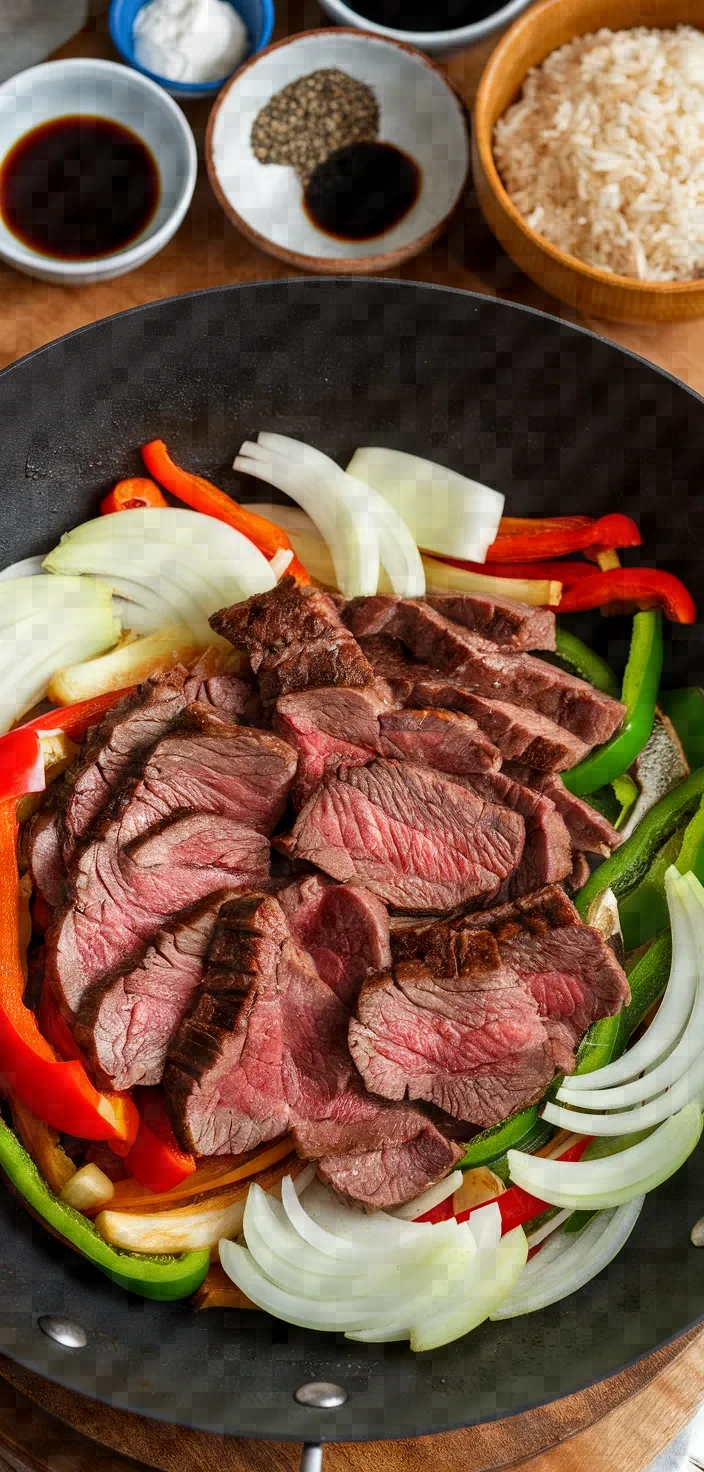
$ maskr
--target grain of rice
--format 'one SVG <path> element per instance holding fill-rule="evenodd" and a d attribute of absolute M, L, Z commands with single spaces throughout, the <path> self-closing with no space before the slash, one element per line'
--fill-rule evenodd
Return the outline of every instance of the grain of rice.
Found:
<path fill-rule="evenodd" d="M 673 30 L 638 28 L 616 32 L 604 29 L 568 42 L 527 73 L 521 96 L 495 125 L 493 154 L 505 188 L 529 225 L 552 244 L 589 264 L 619 275 L 660 282 L 694 279 L 704 275 L 704 34 L 684 24 Z"/>

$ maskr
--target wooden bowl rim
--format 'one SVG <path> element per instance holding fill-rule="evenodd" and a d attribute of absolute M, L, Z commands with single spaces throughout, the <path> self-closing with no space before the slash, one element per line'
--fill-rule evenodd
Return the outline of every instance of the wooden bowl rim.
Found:
<path fill-rule="evenodd" d="M 225 214 L 240 232 L 263 251 L 299 269 L 306 270 L 313 268 L 327 274 L 342 274 L 346 271 L 364 273 L 386 269 L 402 263 L 432 244 L 451 219 L 465 191 L 471 167 L 471 143 L 464 100 L 455 84 L 431 58 L 408 43 L 350 26 L 331 26 L 296 33 L 271 43 L 248 59 L 226 83 L 218 95 L 209 115 L 205 140 L 205 162 L 210 185 Z M 365 37 L 374 43 L 395 47 L 415 57 L 440 78 L 457 106 L 464 126 L 467 143 L 467 160 L 464 174 L 455 200 L 443 217 L 420 236 L 400 247 L 368 256 L 334 257 L 309 255 L 278 246 L 248 224 L 228 200 L 220 184 L 213 158 L 213 138 L 216 119 L 227 94 L 249 68 L 271 53 L 303 38 L 303 37 L 348 35 L 358 40 Z"/>
<path fill-rule="evenodd" d="M 520 32 L 537 29 L 545 12 L 559 10 L 564 0 L 540 0 L 513 23 L 494 49 L 481 76 L 472 116 L 473 137 L 487 182 L 504 212 L 525 237 L 545 255 L 577 275 L 606 288 L 615 288 L 636 295 L 644 294 L 653 297 L 683 297 L 704 295 L 704 277 L 677 282 L 642 281 L 638 278 L 617 274 L 591 265 L 556 246 L 532 228 L 514 204 L 502 182 L 493 155 L 493 127 L 489 125 L 487 116 L 491 91 L 496 75 L 503 65 L 505 53 Z M 575 31 L 572 39 L 589 32 Z M 652 25 L 648 29 L 663 29 Z"/>

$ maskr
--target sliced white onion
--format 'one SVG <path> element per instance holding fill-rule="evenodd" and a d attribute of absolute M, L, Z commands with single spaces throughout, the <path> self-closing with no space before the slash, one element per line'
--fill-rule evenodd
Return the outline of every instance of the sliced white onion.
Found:
<path fill-rule="evenodd" d="M 565 1223 L 573 1213 L 570 1209 L 565 1209 L 559 1212 L 541 1227 L 534 1232 L 528 1235 L 529 1249 L 531 1250 L 549 1237 Z"/>
<path fill-rule="evenodd" d="M 698 970 L 689 912 L 684 896 L 690 890 L 673 865 L 664 877 L 671 922 L 673 951 L 668 985 L 654 1021 L 636 1044 L 619 1058 L 600 1069 L 588 1074 L 569 1076 L 558 1092 L 557 1098 L 592 1105 L 595 1100 L 583 1096 L 594 1094 L 597 1088 L 601 1089 L 633 1079 L 644 1070 L 658 1062 L 680 1037 L 690 1015 L 694 1001 Z"/>
<path fill-rule="evenodd" d="M 526 1265 L 528 1244 L 522 1228 L 518 1227 L 502 1237 L 495 1251 L 479 1253 L 479 1271 L 470 1293 L 454 1292 L 446 1295 L 440 1307 L 412 1329 L 410 1342 L 412 1349 L 418 1352 L 434 1349 L 470 1332 L 492 1314 L 514 1287 Z"/>
<path fill-rule="evenodd" d="M 67 534 L 43 562 L 49 572 L 101 575 L 114 592 L 134 605 L 136 617 L 129 619 L 130 628 L 149 633 L 166 624 L 189 626 L 204 644 L 210 637 L 208 617 L 219 608 L 274 588 L 276 579 L 269 563 L 256 546 L 233 527 L 194 511 L 178 508 L 134 508 L 115 516 L 101 517 L 82 524 Z"/>
<path fill-rule="evenodd" d="M 401 1223 L 394 1216 L 380 1211 L 368 1215 L 349 1208 L 333 1197 L 330 1191 L 317 1179 L 302 1196 L 302 1202 L 308 1215 L 332 1235 L 365 1246 L 365 1250 L 378 1249 L 382 1252 L 405 1250 L 414 1250 L 423 1244 L 430 1228 L 428 1223 Z"/>
<path fill-rule="evenodd" d="M 410 1221 L 425 1214 L 444 1201 L 462 1185 L 464 1175 L 457 1169 L 444 1179 L 428 1189 L 414 1200 L 394 1209 L 392 1215 L 397 1218 Z"/>
<path fill-rule="evenodd" d="M 269 565 L 274 576 L 278 582 L 287 570 L 294 556 L 293 550 L 280 548 L 270 560 Z"/>
<path fill-rule="evenodd" d="M 107 585 L 96 580 L 71 577 L 49 578 L 30 576 L 2 583 L 0 623 L 0 730 L 5 731 L 45 696 L 50 679 L 58 666 L 96 656 L 113 647 L 120 635 L 120 623 L 113 615 L 111 590 Z"/>
<path fill-rule="evenodd" d="M 527 1263 L 514 1289 L 491 1315 L 495 1321 L 536 1311 L 563 1299 L 582 1287 L 606 1267 L 621 1250 L 634 1228 L 643 1206 L 644 1196 L 639 1196 L 625 1205 L 597 1215 L 581 1232 L 572 1234 L 560 1232 Z"/>
<path fill-rule="evenodd" d="M 43 555 L 26 558 L 12 564 L 0 571 L 0 581 L 43 574 Z"/>
<path fill-rule="evenodd" d="M 672 1115 L 644 1140 L 606 1158 L 568 1162 L 547 1159 L 511 1149 L 507 1154 L 511 1180 L 540 1199 L 557 1206 L 578 1209 L 604 1209 L 623 1204 L 653 1189 L 675 1173 L 695 1148 L 702 1130 L 702 1112 L 696 1097 L 676 1114 Z"/>
<path fill-rule="evenodd" d="M 305 464 L 302 452 L 293 462 L 252 442 L 244 442 L 232 468 L 240 472 L 251 475 L 285 492 L 308 513 L 328 545 L 333 561 L 337 586 L 348 597 L 376 593 L 379 576 L 379 547 L 376 527 L 371 518 L 363 519 L 359 512 L 339 491 L 339 487 L 331 487 L 331 477 L 317 466 Z"/>
<path fill-rule="evenodd" d="M 404 520 L 416 544 L 424 550 L 475 562 L 485 562 L 488 548 L 496 537 L 504 505 L 503 495 L 436 463 L 402 452 L 380 447 L 357 448 L 347 468 L 348 473 L 377 491 L 394 507 Z"/>
<path fill-rule="evenodd" d="M 328 477 L 330 485 L 355 508 L 358 516 L 374 524 L 377 532 L 380 563 L 387 573 L 393 592 L 403 597 L 419 597 L 425 592 L 425 574 L 416 542 L 404 519 L 389 501 L 363 481 L 358 481 L 322 452 L 289 437 L 263 432 L 258 435 L 258 444 L 266 451 L 294 461 L 303 454 L 304 463 Z"/>

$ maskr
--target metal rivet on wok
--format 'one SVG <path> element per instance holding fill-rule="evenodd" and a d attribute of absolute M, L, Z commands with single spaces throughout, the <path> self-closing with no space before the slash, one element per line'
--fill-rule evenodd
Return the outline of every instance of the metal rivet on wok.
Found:
<path fill-rule="evenodd" d="M 294 1392 L 294 1397 L 298 1403 L 314 1408 L 327 1409 L 340 1407 L 345 1403 L 348 1397 L 347 1392 L 336 1384 L 325 1382 L 313 1382 L 300 1387 Z"/>
<path fill-rule="evenodd" d="M 80 1325 L 69 1319 L 62 1316 L 52 1315 L 44 1315 L 38 1319 L 39 1326 L 43 1333 L 64 1347 L 75 1349 L 85 1347 L 88 1341 L 87 1333 Z"/>

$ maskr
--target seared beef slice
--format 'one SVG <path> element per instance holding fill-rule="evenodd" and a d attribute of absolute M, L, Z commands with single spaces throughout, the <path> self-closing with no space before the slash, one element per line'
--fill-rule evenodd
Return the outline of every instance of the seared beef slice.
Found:
<path fill-rule="evenodd" d="M 277 898 L 285 914 L 292 934 L 300 946 L 308 952 L 320 977 L 347 1006 L 353 1006 L 361 983 L 368 975 L 388 967 L 391 959 L 388 914 L 380 900 L 363 886 L 353 883 L 338 885 L 321 875 L 312 875 L 288 886 L 278 894 Z"/>
<path fill-rule="evenodd" d="M 231 888 L 267 875 L 269 847 L 260 834 L 269 832 L 283 808 L 296 764 L 295 752 L 276 736 L 218 721 L 205 707 L 189 706 L 183 729 L 162 739 L 150 754 L 141 779 L 125 796 L 122 812 L 108 824 L 105 832 L 82 852 L 75 871 L 72 900 L 56 920 L 47 938 L 47 967 L 55 991 L 69 1015 L 75 1012 L 86 989 L 104 974 L 133 961 L 146 941 L 160 929 L 165 918 L 221 888 Z M 189 810 L 197 821 L 207 814 L 220 815 L 221 825 L 196 823 L 193 842 L 184 861 L 179 833 L 188 832 L 170 817 Z M 172 840 L 177 869 L 170 893 L 168 862 Z M 150 920 L 148 892 L 154 890 L 154 911 Z M 154 843 L 142 836 L 152 830 Z"/>
<path fill-rule="evenodd" d="M 578 797 L 574 796 L 559 779 L 546 773 L 532 770 L 529 766 L 513 762 L 505 764 L 504 772 L 521 784 L 545 795 L 552 801 L 567 827 L 573 848 L 606 857 L 623 841 L 620 835 L 602 814 Z"/>
<path fill-rule="evenodd" d="M 550 886 L 517 902 L 461 922 L 467 925 L 479 923 L 491 929 L 496 938 L 503 963 L 512 968 L 523 986 L 529 991 L 543 1017 L 553 1022 L 552 1033 L 570 1047 L 577 1043 L 591 1024 L 599 1018 L 619 1012 L 630 999 L 628 981 L 612 950 L 595 929 L 582 923 L 576 909 L 560 887 Z"/>
<path fill-rule="evenodd" d="M 258 678 L 262 698 L 268 702 L 292 691 L 331 685 L 362 687 L 373 684 L 375 675 L 356 642 L 342 623 L 332 599 L 319 589 L 299 586 L 293 577 L 285 575 L 274 589 L 214 614 L 210 620 L 212 628 L 247 653 L 252 669 Z"/>
<path fill-rule="evenodd" d="M 329 769 L 339 765 L 365 764 L 375 755 L 404 759 L 451 774 L 461 774 L 499 770 L 501 756 L 470 717 L 441 710 L 394 710 L 383 688 L 352 689 L 341 687 L 326 687 L 285 696 L 276 702 L 275 727 L 299 751 L 299 762 L 296 780 L 297 805 L 304 803 Z"/>
<path fill-rule="evenodd" d="M 223 906 L 212 944 L 203 993 L 172 1047 L 164 1081 L 174 1124 L 184 1145 L 202 1154 L 237 1153 L 293 1128 L 300 1153 L 321 1159 L 335 1150 L 378 1155 L 386 1145 L 396 1147 L 395 1170 L 380 1182 L 375 1158 L 359 1186 L 369 1192 L 356 1198 L 370 1205 L 390 1205 L 405 1200 L 447 1171 L 458 1156 L 455 1148 L 413 1110 L 396 1111 L 367 1095 L 346 1049 L 348 1011 L 318 976 L 310 960 L 292 938 L 281 907 L 273 897 L 254 894 Z M 329 1174 L 344 1168 L 332 1159 Z"/>
<path fill-rule="evenodd" d="M 530 654 L 510 652 L 450 621 L 420 600 L 385 599 L 377 597 L 371 602 L 378 607 L 373 620 L 368 618 L 365 599 L 352 600 L 344 609 L 345 622 L 355 635 L 384 633 L 401 640 L 415 656 L 441 672 L 453 675 L 480 695 L 503 698 L 517 705 L 529 706 L 561 725 L 592 746 L 607 740 L 620 724 L 626 707 L 585 682 Z"/>
<path fill-rule="evenodd" d="M 367 766 L 344 769 L 326 779 L 300 813 L 290 836 L 279 843 L 291 856 L 305 859 L 340 881 L 357 879 L 388 903 L 401 910 L 441 912 L 496 891 L 521 860 L 526 825 L 519 814 L 483 801 L 465 788 L 436 773 L 398 762 L 378 760 Z"/>
<path fill-rule="evenodd" d="M 569 832 L 553 801 L 549 798 L 513 780 L 502 771 L 498 773 L 478 774 L 464 780 L 470 789 L 486 801 L 500 803 L 519 813 L 524 819 L 526 831 L 525 844 L 521 861 L 517 868 L 504 882 L 490 902 L 494 904 L 526 894 L 536 889 L 566 878 L 572 871 L 572 851 Z"/>
<path fill-rule="evenodd" d="M 136 966 L 96 984 L 83 999 L 74 1029 L 76 1040 L 91 1061 L 98 1077 L 109 1087 L 125 1091 L 137 1085 L 157 1085 L 162 1079 L 168 1045 L 190 1006 L 203 975 L 208 948 L 221 905 L 232 893 L 222 890 L 206 898 L 159 933 Z"/>
<path fill-rule="evenodd" d="M 356 1019 L 350 1021 L 349 1040 L 352 1056 L 369 1089 L 390 1099 L 424 1099 L 456 1117 L 486 1128 L 539 1098 L 556 1072 L 552 1046 L 533 999 L 522 989 L 511 969 L 502 963 L 495 939 L 485 930 L 455 933 L 439 925 L 422 933 L 414 948 L 420 959 L 396 960 L 393 970 L 365 982 L 359 997 Z"/>
<path fill-rule="evenodd" d="M 505 648 L 520 651 L 535 649 L 555 650 L 555 614 L 549 609 L 533 607 L 509 599 L 469 593 L 426 594 L 425 602 L 445 617 Z"/>
<path fill-rule="evenodd" d="M 173 818 L 122 848 L 118 821 L 105 838 L 91 844 L 79 859 L 74 880 L 74 899 L 57 917 L 46 938 L 46 976 L 67 1016 L 75 1015 L 87 990 L 108 973 L 136 961 L 152 937 L 176 914 L 218 890 L 238 888 L 262 882 L 268 877 L 270 854 L 268 839 L 248 826 L 212 813 L 195 813 Z"/>
<path fill-rule="evenodd" d="M 404 706 L 435 707 L 462 712 L 475 720 L 480 730 L 497 748 L 504 759 L 520 760 L 542 771 L 561 771 L 577 764 L 589 752 L 589 745 L 554 721 L 534 710 L 491 697 L 479 695 L 456 677 L 441 675 L 430 666 L 413 659 L 400 641 L 381 635 L 360 639 L 360 644 L 378 676 L 382 676 L 398 702 Z"/>

